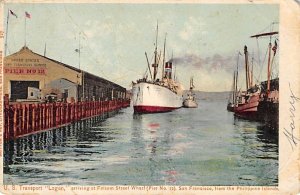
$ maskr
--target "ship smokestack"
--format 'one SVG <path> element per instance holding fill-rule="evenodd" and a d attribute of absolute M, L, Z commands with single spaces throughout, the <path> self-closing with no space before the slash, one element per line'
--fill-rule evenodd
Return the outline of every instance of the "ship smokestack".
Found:
<path fill-rule="evenodd" d="M 172 61 L 169 61 L 165 63 L 165 77 L 169 79 L 172 79 Z"/>

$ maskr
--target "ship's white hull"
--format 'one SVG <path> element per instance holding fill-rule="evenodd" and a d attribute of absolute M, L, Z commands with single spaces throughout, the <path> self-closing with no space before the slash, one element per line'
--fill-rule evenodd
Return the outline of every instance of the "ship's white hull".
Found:
<path fill-rule="evenodd" d="M 184 99 L 183 105 L 184 107 L 189 108 L 197 108 L 198 106 L 198 105 L 194 100 L 190 99 L 186 99 L 185 101 Z"/>
<path fill-rule="evenodd" d="M 132 90 L 132 100 L 135 114 L 136 113 L 148 113 L 167 112 L 182 107 L 183 102 L 183 98 L 181 94 L 177 94 L 166 87 L 150 83 L 145 82 L 141 82 L 141 83 L 134 84 Z"/>

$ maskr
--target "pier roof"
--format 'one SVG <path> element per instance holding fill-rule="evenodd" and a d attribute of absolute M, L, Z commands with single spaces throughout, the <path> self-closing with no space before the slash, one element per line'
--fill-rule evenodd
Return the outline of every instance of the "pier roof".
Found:
<path fill-rule="evenodd" d="M 51 58 L 45 56 L 32 51 L 26 46 L 24 46 L 17 52 L 5 57 L 10 57 L 18 54 L 22 52 L 29 52 L 38 56 L 46 59 L 55 63 L 63 66 L 72 70 L 76 71 L 80 73 L 82 72 L 87 76 L 92 79 L 99 80 L 100 80 L 105 83 L 109 85 L 113 85 L 115 87 L 125 88 L 113 82 L 98 76 L 88 72 L 72 66 L 61 62 Z"/>

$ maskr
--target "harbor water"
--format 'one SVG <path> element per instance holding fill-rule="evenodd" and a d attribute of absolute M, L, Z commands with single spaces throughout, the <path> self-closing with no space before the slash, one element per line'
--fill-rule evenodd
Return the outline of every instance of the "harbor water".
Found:
<path fill-rule="evenodd" d="M 224 95 L 217 97 L 213 93 L 204 97 L 198 97 L 199 108 L 189 109 L 183 108 L 167 113 L 134 115 L 132 107 L 121 110 L 105 120 L 99 121 L 92 124 L 88 121 L 79 123 L 66 127 L 28 136 L 5 144 L 4 153 L 4 184 L 27 185 L 35 184 L 44 185 L 195 185 L 199 186 L 206 185 L 258 185 L 274 186 L 278 184 L 278 130 L 270 129 L 261 123 L 239 119 L 234 117 L 233 113 L 226 111 L 227 100 Z"/>

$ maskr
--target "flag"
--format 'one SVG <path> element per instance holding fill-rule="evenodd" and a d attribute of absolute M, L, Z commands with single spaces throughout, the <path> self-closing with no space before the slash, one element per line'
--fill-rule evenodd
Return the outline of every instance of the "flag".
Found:
<path fill-rule="evenodd" d="M 25 10 L 25 15 L 27 18 L 31 18 L 31 15 L 26 11 Z"/>
<path fill-rule="evenodd" d="M 10 11 L 10 15 L 11 14 L 17 18 L 17 16 L 12 10 L 8 10 Z"/>
<path fill-rule="evenodd" d="M 277 46 L 277 44 L 276 39 L 274 45 L 272 49 L 274 53 L 274 56 L 276 54 Z"/>

